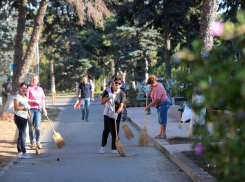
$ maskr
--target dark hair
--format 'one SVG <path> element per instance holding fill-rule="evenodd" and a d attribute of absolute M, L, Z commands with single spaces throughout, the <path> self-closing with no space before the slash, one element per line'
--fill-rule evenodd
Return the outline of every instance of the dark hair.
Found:
<path fill-rule="evenodd" d="M 118 76 L 114 78 L 114 81 L 121 81 L 122 83 L 122 78 L 119 76 Z"/>
<path fill-rule="evenodd" d="M 24 83 L 21 83 L 19 88 L 21 88 L 23 85 L 27 86 L 27 89 L 29 85 L 27 83 L 23 82 Z"/>
<path fill-rule="evenodd" d="M 86 77 L 87 79 L 87 75 L 83 75 L 82 77 Z"/>
<path fill-rule="evenodd" d="M 12 80 L 8 78 L 7 81 L 11 81 Z"/>
<path fill-rule="evenodd" d="M 20 88 L 24 85 L 27 86 L 27 89 L 29 85 L 27 83 L 23 82 L 24 83 L 21 83 L 19 88 Z M 20 89 L 19 92 L 20 94 Z M 26 94 L 25 95 L 26 97 Z"/>

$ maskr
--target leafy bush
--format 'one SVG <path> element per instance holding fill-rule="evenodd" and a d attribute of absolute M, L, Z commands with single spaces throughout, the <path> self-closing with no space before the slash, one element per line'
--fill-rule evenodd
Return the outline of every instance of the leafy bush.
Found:
<path fill-rule="evenodd" d="M 225 23 L 224 26 L 225 31 L 222 36 L 223 40 L 221 46 L 214 46 L 212 50 L 206 55 L 203 58 L 200 54 L 202 48 L 202 44 L 200 41 L 196 41 L 192 44 L 193 51 L 183 50 L 176 59 L 181 59 L 182 66 L 187 66 L 191 61 L 194 68 L 193 74 L 179 73 L 178 78 L 185 78 L 187 82 L 194 82 L 196 90 L 198 90 L 204 96 L 205 100 L 202 106 L 193 108 L 197 114 L 199 112 L 201 107 L 205 107 L 209 110 L 218 109 L 222 113 L 219 115 L 212 113 L 205 117 L 213 126 L 211 133 L 207 132 L 207 127 L 197 126 L 194 133 L 197 138 L 202 138 L 197 147 L 196 143 L 193 145 L 197 148 L 203 147 L 205 156 L 212 162 L 212 165 L 216 165 L 217 175 L 217 181 L 245 181 L 245 175 L 244 171 L 245 167 L 245 104 L 245 38 L 245 16 L 243 12 L 239 12 L 237 18 L 239 16 L 238 23 L 234 24 L 230 22 Z M 228 116 L 225 113 L 228 109 L 232 114 Z M 212 78 L 212 82 L 210 85 L 210 76 Z"/>

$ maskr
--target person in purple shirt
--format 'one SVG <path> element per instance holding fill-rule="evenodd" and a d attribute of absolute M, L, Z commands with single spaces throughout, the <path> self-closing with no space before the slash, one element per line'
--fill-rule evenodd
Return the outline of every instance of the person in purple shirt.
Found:
<path fill-rule="evenodd" d="M 163 85 L 157 82 L 156 80 L 156 76 L 152 75 L 148 80 L 147 82 L 152 88 L 151 94 L 150 95 L 152 99 L 152 101 L 146 108 L 145 106 L 145 111 L 147 111 L 147 109 L 153 106 L 154 106 L 157 108 L 159 127 L 160 125 L 160 131 L 158 135 L 154 138 L 161 139 L 167 138 L 166 137 L 166 132 L 167 118 L 167 114 L 170 104 L 170 102 L 166 93 L 166 91 L 163 86 Z"/>
<path fill-rule="evenodd" d="M 93 101 L 94 99 L 93 93 L 92 86 L 87 80 L 88 79 L 86 75 L 85 74 L 82 78 L 82 80 L 83 82 L 79 84 L 78 90 L 77 93 L 77 100 L 79 100 L 79 95 L 81 90 L 80 100 L 82 101 L 82 110 L 81 108 L 82 114 L 82 119 L 83 121 L 85 117 L 85 122 L 89 122 L 88 118 L 89 114 L 90 106 L 90 92 L 92 96 L 91 100 Z"/>

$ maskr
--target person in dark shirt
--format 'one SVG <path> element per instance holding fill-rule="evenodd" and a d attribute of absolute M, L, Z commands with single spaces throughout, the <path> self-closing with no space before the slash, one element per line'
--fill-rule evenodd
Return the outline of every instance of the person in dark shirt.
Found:
<path fill-rule="evenodd" d="M 107 88 L 103 93 L 100 98 L 101 102 L 101 104 L 105 104 L 104 113 L 103 112 L 104 118 L 104 128 L 102 136 L 102 147 L 99 152 L 99 153 L 103 154 L 105 151 L 105 146 L 106 146 L 109 133 L 111 132 L 112 138 L 112 147 L 111 145 L 112 151 L 110 151 L 114 154 L 118 154 L 115 143 L 116 139 L 115 121 L 116 119 L 117 127 L 117 132 L 118 134 L 121 115 L 121 113 L 123 108 L 125 93 L 120 89 L 122 82 L 122 78 L 118 76 L 117 76 L 112 83 L 110 88 Z M 114 99 L 115 107 L 115 112 L 114 110 L 113 101 Z"/>
<path fill-rule="evenodd" d="M 92 96 L 91 100 L 93 101 L 94 99 L 92 88 L 91 84 L 88 82 L 87 81 L 87 77 L 85 74 L 82 78 L 82 80 L 83 82 L 79 84 L 79 85 L 77 93 L 77 100 L 79 100 L 79 94 L 81 90 L 80 100 L 82 101 L 82 110 L 81 108 L 82 114 L 82 119 L 83 121 L 85 117 L 85 122 L 89 122 L 88 118 L 89 114 L 90 106 L 90 91 Z"/>
<path fill-rule="evenodd" d="M 7 80 L 2 86 L 2 107 L 4 111 L 4 107 L 7 101 L 9 94 L 10 96 L 11 81 L 12 80 L 8 79 Z"/>

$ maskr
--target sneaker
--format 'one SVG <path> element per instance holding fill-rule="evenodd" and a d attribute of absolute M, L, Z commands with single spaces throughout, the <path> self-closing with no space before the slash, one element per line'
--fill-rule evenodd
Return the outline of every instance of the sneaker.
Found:
<path fill-rule="evenodd" d="M 23 155 L 17 154 L 17 156 L 15 157 L 22 158 L 23 158 Z"/>
<path fill-rule="evenodd" d="M 31 159 L 32 157 L 25 153 L 25 154 L 22 155 L 23 158 L 27 159 Z"/>
<path fill-rule="evenodd" d="M 111 153 L 114 154 L 118 154 L 117 150 L 112 150 Z"/>
<path fill-rule="evenodd" d="M 105 153 L 105 147 L 102 147 L 99 152 L 101 154 Z"/>
<path fill-rule="evenodd" d="M 89 120 L 85 120 L 85 122 L 89 122 Z"/>

